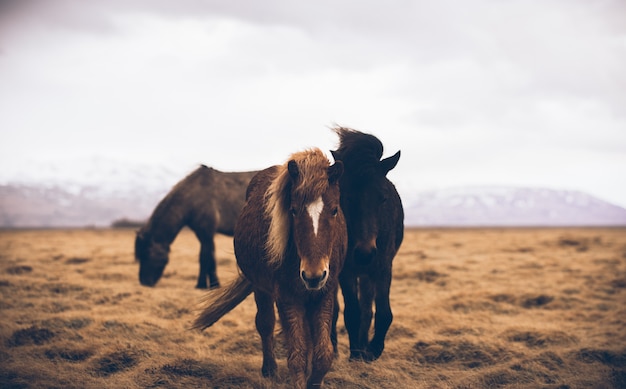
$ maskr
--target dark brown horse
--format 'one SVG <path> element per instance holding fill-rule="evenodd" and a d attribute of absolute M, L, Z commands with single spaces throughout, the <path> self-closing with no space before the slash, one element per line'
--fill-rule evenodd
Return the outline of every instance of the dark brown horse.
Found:
<path fill-rule="evenodd" d="M 218 232 L 229 236 L 233 235 L 235 223 L 245 201 L 245 190 L 255 172 L 238 172 L 226 173 L 202 165 L 182 180 L 162 199 L 153 212 L 146 225 L 138 231 L 135 242 L 135 258 L 140 263 L 139 278 L 141 285 L 154 286 L 161 277 L 169 259 L 170 245 L 183 227 L 187 226 L 193 230 L 201 245 L 199 258 L 200 268 L 196 288 L 207 288 L 207 276 L 212 288 L 219 286 L 216 270 L 214 234 Z"/>
<path fill-rule="evenodd" d="M 333 157 L 344 164 L 344 173 L 340 180 L 341 198 L 341 205 L 345 215 L 348 231 L 348 251 L 344 267 L 340 275 L 340 283 L 344 300 L 344 318 L 350 344 L 350 359 L 359 359 L 370 361 L 377 359 L 383 351 L 385 338 L 392 321 L 392 315 L 389 298 L 392 275 L 392 261 L 398 250 L 403 238 L 404 216 L 401 200 L 394 186 L 386 177 L 387 173 L 395 167 L 400 157 L 400 151 L 388 158 L 381 160 L 384 145 L 374 136 L 346 128 L 336 128 L 335 132 L 340 136 L 340 144 L 338 150 L 332 152 Z M 373 314 L 372 307 L 374 300 L 376 309 L 373 339 L 369 340 L 369 331 Z"/>
<path fill-rule="evenodd" d="M 293 386 L 298 388 L 319 386 L 331 366 L 334 354 L 331 339 L 331 329 L 338 286 L 338 277 L 346 254 L 347 234 L 344 217 L 340 207 L 340 194 L 338 181 L 344 169 L 340 161 L 329 167 L 329 161 L 318 148 L 292 155 L 288 163 L 263 170 L 252 179 L 247 191 L 247 201 L 235 228 L 234 247 L 238 265 L 242 272 L 234 282 L 226 287 L 209 293 L 206 307 L 196 320 L 193 328 L 206 329 L 231 310 L 253 292 L 257 306 L 256 326 L 262 340 L 263 354 L 262 375 L 274 377 L 277 368 L 274 350 L 275 303 L 278 308 L 279 316 L 288 347 L 288 365 Z"/>

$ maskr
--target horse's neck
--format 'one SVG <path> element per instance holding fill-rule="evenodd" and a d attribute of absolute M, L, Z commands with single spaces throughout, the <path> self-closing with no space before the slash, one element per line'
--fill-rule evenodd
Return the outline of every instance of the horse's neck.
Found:
<path fill-rule="evenodd" d="M 168 246 L 172 243 L 181 230 L 186 224 L 181 220 L 176 221 L 174 222 L 168 218 L 168 221 L 160 220 L 158 223 L 151 219 L 148 223 L 144 228 L 144 232 L 152 237 L 152 242 L 163 245 Z"/>

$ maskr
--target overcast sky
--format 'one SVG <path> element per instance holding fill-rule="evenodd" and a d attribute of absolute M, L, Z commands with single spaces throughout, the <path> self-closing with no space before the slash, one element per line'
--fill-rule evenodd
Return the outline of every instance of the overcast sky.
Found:
<path fill-rule="evenodd" d="M 151 166 L 166 166 L 184 176 L 200 162 L 226 171 L 256 169 L 283 162 L 290 153 L 315 145 L 326 151 L 337 146 L 336 136 L 328 129 L 335 123 L 378 135 L 385 146 L 385 157 L 402 150 L 400 164 L 389 176 L 401 186 L 424 190 L 472 185 L 511 185 L 580 190 L 626 207 L 626 4 L 622 1 L 569 0 L 317 1 L 271 0 L 267 1 L 5 0 L 0 2 L 0 180 L 14 179 L 30 167 L 57 161 L 80 164 L 95 157 Z"/>

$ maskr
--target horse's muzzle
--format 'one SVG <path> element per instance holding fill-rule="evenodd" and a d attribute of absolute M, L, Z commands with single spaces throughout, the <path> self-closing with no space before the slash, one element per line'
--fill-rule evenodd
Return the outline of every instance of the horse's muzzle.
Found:
<path fill-rule="evenodd" d="M 300 276 L 307 290 L 318 290 L 322 288 L 325 284 L 328 278 L 328 271 L 324 270 L 320 275 L 309 275 L 302 269 Z"/>
<path fill-rule="evenodd" d="M 149 277 L 147 276 L 141 277 L 140 275 L 139 280 L 141 285 L 145 286 L 152 287 L 156 284 L 157 280 L 153 277 Z"/>
<path fill-rule="evenodd" d="M 152 267 L 141 264 L 139 272 L 139 280 L 141 285 L 145 286 L 152 287 L 158 282 L 162 275 L 164 270 L 164 266 Z"/>

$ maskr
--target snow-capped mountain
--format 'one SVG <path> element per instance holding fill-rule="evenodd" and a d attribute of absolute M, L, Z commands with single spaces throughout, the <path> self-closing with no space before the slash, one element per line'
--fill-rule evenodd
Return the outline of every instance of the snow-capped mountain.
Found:
<path fill-rule="evenodd" d="M 626 226 L 626 209 L 609 203 L 582 192 L 541 188 L 491 187 L 465 187 L 406 194 L 403 198 L 407 225 L 420 226 Z"/>
<path fill-rule="evenodd" d="M 153 190 L 138 190 L 132 191 L 110 190 L 92 186 L 82 187 L 77 184 L 72 185 L 69 191 L 66 186 L 54 185 L 47 185 L 43 186 L 19 184 L 0 185 L 0 228 L 24 228 L 29 227 L 38 228 L 61 227 L 101 227 L 110 226 L 115 220 L 128 219 L 134 221 L 143 221 L 147 219 L 158 202 L 166 193 L 167 189 L 159 191 Z"/>
<path fill-rule="evenodd" d="M 41 163 L 33 162 L 19 167 L 11 173 L 5 171 L 0 178 L 0 227 L 60 227 L 109 226 L 113 221 L 125 218 L 132 220 L 146 220 L 158 202 L 174 184 L 183 178 L 189 171 L 178 171 L 158 166 L 150 166 L 100 158 L 89 158 L 83 160 L 59 161 L 52 163 Z"/>

